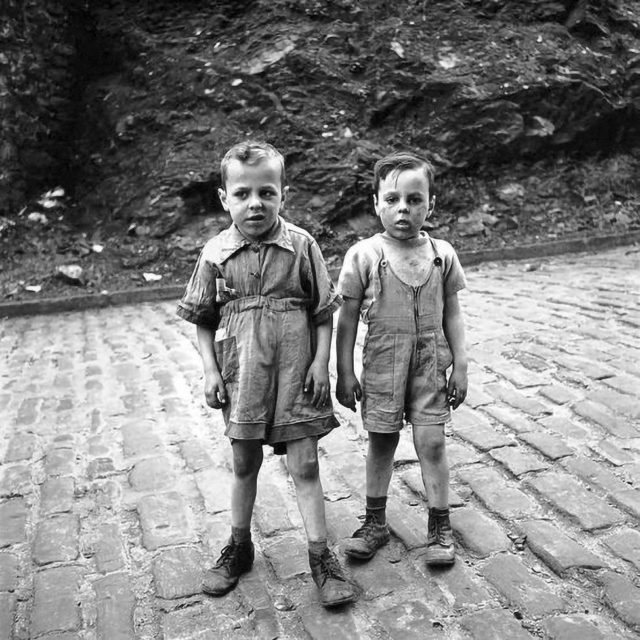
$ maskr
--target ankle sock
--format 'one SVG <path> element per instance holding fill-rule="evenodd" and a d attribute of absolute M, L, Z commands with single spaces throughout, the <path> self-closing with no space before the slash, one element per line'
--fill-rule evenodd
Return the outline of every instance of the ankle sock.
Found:
<path fill-rule="evenodd" d="M 387 496 L 376 497 L 366 496 L 366 515 L 374 518 L 377 523 L 382 524 L 386 524 L 386 512 Z"/>
<path fill-rule="evenodd" d="M 309 555 L 311 556 L 318 557 L 322 555 L 324 551 L 327 547 L 327 539 L 320 539 L 322 540 L 313 541 L 309 540 L 308 545 Z"/>
<path fill-rule="evenodd" d="M 233 527 L 232 525 L 231 532 L 231 536 L 234 543 L 237 544 L 246 543 L 251 541 L 251 533 L 250 528 Z"/>

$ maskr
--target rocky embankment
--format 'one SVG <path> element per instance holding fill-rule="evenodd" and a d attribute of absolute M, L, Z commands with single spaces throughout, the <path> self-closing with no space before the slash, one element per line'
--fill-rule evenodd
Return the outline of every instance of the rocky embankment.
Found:
<path fill-rule="evenodd" d="M 190 264 L 203 236 L 216 230 L 218 161 L 228 145 L 248 135 L 268 139 L 285 151 L 292 190 L 288 214 L 316 235 L 328 255 L 339 257 L 356 236 L 370 234 L 376 225 L 370 207 L 369 180 L 374 159 L 400 146 L 426 153 L 436 165 L 438 206 L 430 231 L 468 249 L 547 240 L 579 234 L 620 233 L 640 228 L 638 135 L 640 126 L 640 14 L 637 3 L 623 0 L 443 0 L 427 3 L 410 0 L 359 2 L 352 0 L 134 1 L 68 3 L 32 0 L 28 6 L 9 0 L 0 69 L 0 113 L 6 133 L 0 157 L 3 216 L 11 218 L 34 196 L 59 184 L 66 190 L 65 220 L 109 234 L 151 246 L 152 257 L 169 251 L 172 265 Z"/>

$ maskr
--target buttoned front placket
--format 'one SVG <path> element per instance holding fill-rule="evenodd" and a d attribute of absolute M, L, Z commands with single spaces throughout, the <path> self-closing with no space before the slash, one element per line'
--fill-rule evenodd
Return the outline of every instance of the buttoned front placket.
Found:
<path fill-rule="evenodd" d="M 262 295 L 262 273 L 264 258 L 265 245 L 262 243 L 255 242 L 250 244 L 250 261 L 251 289 L 248 293 L 251 295 Z"/>

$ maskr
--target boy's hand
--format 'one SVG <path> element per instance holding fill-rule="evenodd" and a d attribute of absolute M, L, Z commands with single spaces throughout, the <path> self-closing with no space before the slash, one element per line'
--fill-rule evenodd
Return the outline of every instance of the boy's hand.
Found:
<path fill-rule="evenodd" d="M 228 399 L 225 385 L 223 380 L 218 371 L 209 375 L 205 376 L 205 385 L 204 392 L 207 405 L 215 409 L 219 409 L 226 405 Z"/>
<path fill-rule="evenodd" d="M 339 403 L 355 412 L 356 410 L 356 399 L 359 403 L 362 397 L 362 390 L 359 382 L 356 376 L 352 374 L 348 375 L 338 376 L 336 392 L 336 397 Z"/>
<path fill-rule="evenodd" d="M 452 409 L 457 409 L 465 400 L 467 393 L 468 383 L 466 370 L 457 369 L 454 367 L 449 378 L 447 389 L 447 400 Z"/>
<path fill-rule="evenodd" d="M 327 366 L 320 363 L 314 360 L 309 368 L 305 379 L 304 388 L 304 393 L 313 393 L 311 401 L 316 408 L 320 408 L 325 406 L 330 396 L 330 387 L 329 376 Z"/>

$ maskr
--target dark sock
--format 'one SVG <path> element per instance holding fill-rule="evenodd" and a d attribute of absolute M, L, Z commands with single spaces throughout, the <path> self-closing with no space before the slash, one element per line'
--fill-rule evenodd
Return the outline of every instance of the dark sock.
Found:
<path fill-rule="evenodd" d="M 233 525 L 231 529 L 232 533 L 232 539 L 235 544 L 247 543 L 251 541 L 251 533 L 250 528 L 233 527 Z"/>
<path fill-rule="evenodd" d="M 429 510 L 433 515 L 438 516 L 444 516 L 449 515 L 449 508 L 436 508 L 434 507 Z"/>
<path fill-rule="evenodd" d="M 308 543 L 309 556 L 320 557 L 323 553 L 326 548 L 327 549 L 327 539 L 320 539 L 322 540 L 312 541 L 310 540 Z"/>
<path fill-rule="evenodd" d="M 386 512 L 387 496 L 375 497 L 366 496 L 366 515 L 374 518 L 377 523 L 382 524 L 386 524 Z"/>

